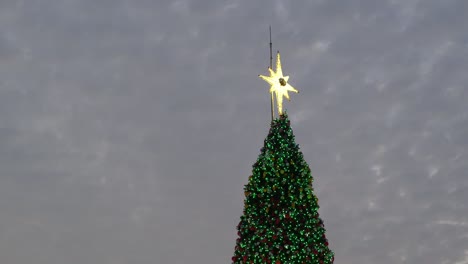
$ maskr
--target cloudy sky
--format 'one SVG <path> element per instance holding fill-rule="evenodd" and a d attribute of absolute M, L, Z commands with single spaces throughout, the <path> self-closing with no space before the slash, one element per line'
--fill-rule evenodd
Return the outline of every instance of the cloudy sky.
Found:
<path fill-rule="evenodd" d="M 291 95 L 291 102 L 285 102 L 296 138 L 315 178 L 314 186 L 332 250 L 339 264 L 468 264 L 468 10 L 468 0 L 320 0 L 298 1 L 202 0 L 198 1 L 140 0 L 0 0 L 0 262 L 7 264 L 150 264 L 210 264 L 229 263 L 234 250 L 237 224 L 243 208 L 243 189 L 269 128 L 269 86 L 256 75 L 269 73 L 268 26 L 273 25 L 273 50 L 281 50 L 284 74 L 290 75 L 290 83 L 302 93 Z"/>

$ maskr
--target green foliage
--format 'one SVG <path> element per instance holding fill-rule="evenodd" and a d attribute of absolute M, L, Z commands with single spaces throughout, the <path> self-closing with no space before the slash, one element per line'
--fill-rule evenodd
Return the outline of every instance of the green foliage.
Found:
<path fill-rule="evenodd" d="M 334 254 L 328 247 L 324 225 L 318 214 L 318 199 L 313 193 L 311 172 L 300 151 L 299 146 L 295 143 L 294 136 L 286 113 L 272 122 L 270 130 L 260 154 L 253 168 L 249 181 L 245 186 L 245 200 L 244 211 L 237 229 L 238 237 L 232 262 L 236 264 L 255 263 L 291 264 L 302 263 L 332 264 L 334 260 Z"/>

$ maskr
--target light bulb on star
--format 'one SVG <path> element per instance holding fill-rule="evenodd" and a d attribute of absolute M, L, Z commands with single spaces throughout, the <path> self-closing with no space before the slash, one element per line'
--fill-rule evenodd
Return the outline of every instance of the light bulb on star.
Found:
<path fill-rule="evenodd" d="M 290 98 L 288 93 L 289 91 L 293 92 L 298 93 L 298 91 L 288 83 L 289 76 L 283 76 L 280 58 L 280 54 L 278 51 L 277 55 L 276 68 L 276 73 L 269 67 L 270 76 L 259 75 L 259 77 L 267 82 L 271 85 L 270 89 L 270 93 L 275 93 L 276 97 L 278 112 L 280 116 L 282 113 L 282 107 L 283 97 L 286 97 L 290 102 Z"/>

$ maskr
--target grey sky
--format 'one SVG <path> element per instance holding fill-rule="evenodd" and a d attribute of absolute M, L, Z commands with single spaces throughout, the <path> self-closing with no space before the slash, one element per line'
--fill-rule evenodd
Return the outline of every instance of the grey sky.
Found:
<path fill-rule="evenodd" d="M 315 187 L 330 244 L 336 255 L 336 264 L 387 264 L 468 264 L 468 15 L 468 0 L 376 0 L 256 1 L 48 0 L 37 1 L 1 0 L 0 5 L 0 262 L 7 264 L 131 264 L 229 263 L 235 246 L 236 226 L 242 213 L 243 189 L 269 128 L 269 86 L 256 75 L 268 73 L 268 25 L 272 24 L 274 49 L 281 52 L 284 72 L 301 94 L 291 94 L 291 102 L 285 102 L 296 138 L 312 171 Z"/>

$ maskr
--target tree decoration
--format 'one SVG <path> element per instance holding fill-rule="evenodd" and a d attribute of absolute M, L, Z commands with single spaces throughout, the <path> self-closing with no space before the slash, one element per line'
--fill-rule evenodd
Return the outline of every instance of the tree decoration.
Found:
<path fill-rule="evenodd" d="M 283 115 L 283 97 L 286 97 L 289 102 L 290 98 L 288 92 L 291 91 L 296 93 L 300 93 L 288 83 L 289 76 L 283 76 L 282 68 L 281 63 L 280 57 L 280 53 L 278 51 L 277 55 L 276 66 L 276 72 L 270 67 L 268 68 L 270 76 L 259 75 L 259 77 L 269 83 L 271 86 L 269 91 L 272 95 L 272 101 L 273 99 L 273 93 L 276 95 L 277 109 L 279 115 Z"/>

